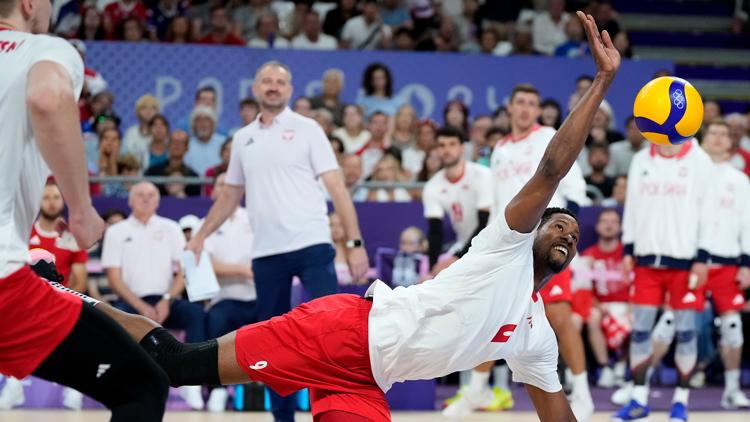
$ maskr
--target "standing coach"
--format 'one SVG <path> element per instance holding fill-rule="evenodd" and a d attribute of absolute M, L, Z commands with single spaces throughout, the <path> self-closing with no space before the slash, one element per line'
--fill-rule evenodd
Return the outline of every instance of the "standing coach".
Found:
<path fill-rule="evenodd" d="M 245 192 L 247 209 L 255 235 L 252 254 L 257 296 L 258 317 L 260 321 L 288 312 L 290 308 L 292 278 L 297 275 L 313 299 L 337 292 L 337 281 L 334 265 L 335 250 L 332 245 L 328 223 L 326 202 L 317 179 L 321 178 L 346 229 L 350 251 L 348 261 L 354 280 L 362 280 L 368 268 L 368 260 L 361 238 L 356 213 L 328 139 L 315 121 L 292 111 L 288 106 L 292 93 L 292 76 L 288 66 L 271 60 L 257 70 L 252 90 L 260 105 L 259 118 L 234 134 L 231 156 L 226 178 L 226 187 L 211 208 L 201 229 L 188 244 L 186 248 L 200 255 L 205 238 L 219 227 L 234 211 Z M 294 401 L 292 397 L 282 398 L 272 392 L 271 403 L 275 422 L 290 422 L 294 420 Z"/>

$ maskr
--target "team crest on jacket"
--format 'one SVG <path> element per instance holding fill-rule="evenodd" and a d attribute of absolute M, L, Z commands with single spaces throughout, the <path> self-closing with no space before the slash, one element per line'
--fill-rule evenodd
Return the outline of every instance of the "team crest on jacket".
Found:
<path fill-rule="evenodd" d="M 285 130 L 282 134 L 282 139 L 289 141 L 293 140 L 293 139 L 295 135 L 295 131 L 293 130 Z"/>

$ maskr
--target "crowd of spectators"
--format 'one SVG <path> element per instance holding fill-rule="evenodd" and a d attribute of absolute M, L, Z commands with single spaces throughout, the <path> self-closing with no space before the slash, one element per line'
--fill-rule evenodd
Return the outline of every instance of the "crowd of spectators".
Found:
<path fill-rule="evenodd" d="M 54 31 L 64 37 L 89 41 L 108 41 L 190 43 L 245 46 L 253 48 L 282 48 L 332 50 L 337 48 L 363 50 L 383 49 L 429 51 L 457 51 L 505 56 L 534 54 L 577 57 L 588 53 L 581 24 L 568 13 L 581 8 L 595 17 L 600 27 L 609 30 L 616 46 L 625 57 L 633 57 L 628 37 L 618 22 L 616 13 L 608 0 L 579 1 L 567 0 L 509 0 L 505 1 L 459 0 L 342 0 L 318 1 L 306 0 L 284 1 L 260 0 L 69 0 L 59 7 L 54 23 Z"/>

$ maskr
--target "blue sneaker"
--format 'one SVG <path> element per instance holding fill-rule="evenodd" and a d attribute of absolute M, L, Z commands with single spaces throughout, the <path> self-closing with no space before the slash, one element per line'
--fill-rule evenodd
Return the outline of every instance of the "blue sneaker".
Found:
<path fill-rule="evenodd" d="M 635 421 L 647 421 L 650 413 L 650 407 L 640 405 L 637 401 L 631 400 L 627 405 L 622 408 L 609 419 L 614 422 Z"/>
<path fill-rule="evenodd" d="M 672 406 L 669 419 L 670 422 L 686 422 L 688 418 L 688 414 L 686 406 L 684 404 L 676 402 Z"/>

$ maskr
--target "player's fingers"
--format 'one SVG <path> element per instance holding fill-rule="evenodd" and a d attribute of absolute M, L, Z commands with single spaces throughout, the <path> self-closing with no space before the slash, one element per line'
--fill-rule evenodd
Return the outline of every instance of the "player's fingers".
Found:
<path fill-rule="evenodd" d="M 608 48 L 615 48 L 613 44 L 613 42 L 607 30 L 603 30 L 601 34 L 602 40 L 604 45 Z"/>

